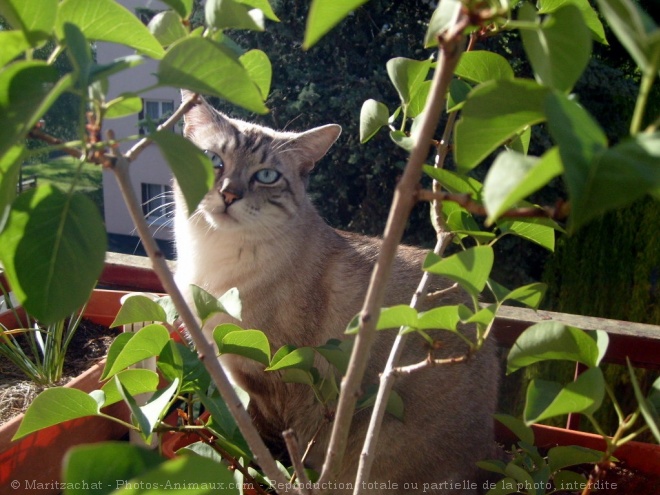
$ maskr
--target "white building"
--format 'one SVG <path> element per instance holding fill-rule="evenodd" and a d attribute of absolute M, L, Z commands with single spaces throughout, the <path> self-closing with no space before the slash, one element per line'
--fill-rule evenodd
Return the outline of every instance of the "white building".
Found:
<path fill-rule="evenodd" d="M 169 193 L 172 174 L 156 146 L 152 145 L 142 152 L 139 157 L 131 166 L 130 173 L 133 186 L 143 206 L 143 210 L 152 227 L 152 232 L 157 239 L 168 240 L 172 238 L 171 222 L 167 218 L 171 209 Z M 180 94 L 176 88 L 160 87 L 141 94 L 143 105 L 142 113 L 105 121 L 103 131 L 112 129 L 118 138 L 134 135 L 140 132 L 139 122 L 147 118 L 157 122 L 162 116 L 170 113 L 180 105 Z M 136 235 L 133 223 L 123 201 L 113 174 L 106 172 L 103 176 L 103 189 L 105 224 L 108 235 L 116 234 L 132 236 Z M 147 60 L 140 65 L 110 77 L 108 101 L 123 93 L 140 90 L 155 84 L 157 61 Z M 126 46 L 99 42 L 97 46 L 97 63 L 102 64 L 111 62 L 120 57 L 133 54 L 134 50 Z M 144 7 L 157 10 L 165 10 L 167 6 L 155 0 L 118 0 L 131 12 L 140 7 Z M 131 144 L 126 144 L 121 147 L 124 152 L 130 148 Z"/>

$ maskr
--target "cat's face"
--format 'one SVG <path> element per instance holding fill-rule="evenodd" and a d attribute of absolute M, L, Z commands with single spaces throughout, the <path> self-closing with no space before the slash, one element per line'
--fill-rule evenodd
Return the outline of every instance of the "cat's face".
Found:
<path fill-rule="evenodd" d="M 296 219 L 301 207 L 307 202 L 305 187 L 307 178 L 315 163 L 324 155 L 340 134 L 341 128 L 336 125 L 323 126 L 303 133 L 279 132 L 263 127 L 228 118 L 202 102 L 189 111 L 185 118 L 184 134 L 206 153 L 213 163 L 216 175 L 214 185 L 200 204 L 195 215 L 201 214 L 207 223 L 214 228 L 226 230 L 269 230 Z"/>

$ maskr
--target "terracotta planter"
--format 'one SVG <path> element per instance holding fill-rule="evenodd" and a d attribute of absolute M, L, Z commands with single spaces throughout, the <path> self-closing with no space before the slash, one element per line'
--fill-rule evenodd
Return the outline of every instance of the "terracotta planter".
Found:
<path fill-rule="evenodd" d="M 605 449 L 605 442 L 599 435 L 543 425 L 533 425 L 536 445 L 542 448 L 549 448 L 560 445 L 561 446 L 576 445 L 601 451 Z M 660 475 L 660 445 L 631 441 L 619 448 L 614 455 L 629 468 L 648 475 Z M 507 445 L 514 443 L 518 440 L 507 428 L 496 422 L 496 436 L 498 441 Z"/>
<path fill-rule="evenodd" d="M 45 429 L 14 442 L 11 441 L 24 415 L 20 415 L 0 427 L 0 493 L 13 495 L 38 493 L 44 495 L 57 494 L 62 491 L 58 484 L 61 480 L 61 464 L 66 452 L 72 447 L 79 444 L 118 439 L 128 433 L 126 428 L 114 422 L 101 418 L 81 418 Z M 96 323 L 108 326 L 113 320 L 120 306 L 120 298 L 127 292 L 100 290 L 95 290 L 85 312 L 85 316 Z M 80 389 L 86 392 L 99 388 L 99 381 L 105 361 L 98 363 L 70 382 L 66 386 Z M 104 412 L 130 422 L 130 413 L 124 403 L 120 402 L 108 407 Z M 0 319 L 3 323 L 8 324 L 14 319 L 12 313 L 5 313 Z"/>

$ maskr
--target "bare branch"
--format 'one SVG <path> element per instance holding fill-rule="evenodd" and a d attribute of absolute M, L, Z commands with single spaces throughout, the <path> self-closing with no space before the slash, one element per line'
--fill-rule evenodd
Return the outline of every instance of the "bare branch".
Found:
<path fill-rule="evenodd" d="M 444 289 L 436 291 L 432 293 L 426 294 L 426 302 L 432 302 L 445 296 L 450 293 L 457 291 L 460 287 L 458 283 L 454 283 L 454 284 Z"/>
<path fill-rule="evenodd" d="M 35 127 L 29 132 L 28 137 L 34 139 L 42 141 L 52 146 L 57 147 L 57 149 L 69 155 L 79 159 L 83 156 L 83 153 L 78 149 L 65 146 L 65 142 L 60 139 L 46 133 Z"/>
<path fill-rule="evenodd" d="M 295 474 L 300 484 L 300 490 L 303 494 L 308 495 L 310 492 L 310 482 L 306 474 L 297 439 L 293 430 L 289 429 L 282 433 L 291 461 L 293 465 Z"/>
<path fill-rule="evenodd" d="M 125 157 L 120 155 L 116 160 L 113 170 L 126 205 L 153 266 L 164 288 L 171 298 L 195 345 L 199 358 L 203 363 L 226 403 L 241 432 L 245 438 L 254 456 L 255 461 L 272 481 L 278 484 L 286 484 L 287 480 L 279 470 L 275 461 L 253 424 L 251 418 L 239 399 L 228 378 L 215 355 L 215 351 L 204 335 L 194 315 L 190 309 L 177 285 L 162 253 L 159 249 L 151 234 L 134 191 L 128 174 L 129 162 Z"/>
<path fill-rule="evenodd" d="M 428 367 L 449 365 L 463 363 L 469 359 L 469 353 L 464 355 L 450 358 L 436 359 L 430 358 L 415 364 L 400 367 L 392 369 L 392 374 L 396 376 L 412 373 Z"/>
<path fill-rule="evenodd" d="M 402 177 L 396 188 L 379 256 L 372 275 L 360 318 L 360 328 L 356 339 L 346 375 L 342 381 L 341 392 L 324 466 L 318 484 L 335 480 L 341 466 L 360 385 L 366 368 L 367 360 L 363 357 L 368 355 L 375 336 L 375 327 L 383 300 L 385 287 L 407 219 L 416 200 L 416 193 L 422 172 L 422 167 L 427 157 L 431 140 L 441 113 L 442 105 L 454 71 L 461 54 L 462 32 L 468 23 L 467 17 L 461 17 L 451 34 L 440 42 L 440 60 L 432 82 L 427 108 L 422 119 L 420 130 Z M 357 480 L 366 480 L 371 466 L 366 464 L 359 472 Z M 373 460 L 373 456 L 367 456 L 367 464 Z M 360 485 L 356 483 L 356 488 L 359 492 Z M 381 421 L 375 418 L 377 424 Z"/>
<path fill-rule="evenodd" d="M 509 210 L 503 213 L 500 217 L 505 218 L 549 218 L 555 220 L 565 220 L 570 212 L 570 203 L 559 200 L 555 207 L 523 207 Z M 463 207 L 471 213 L 476 215 L 485 216 L 489 215 L 484 207 L 473 200 L 469 194 L 461 194 L 439 191 L 419 190 L 417 194 L 418 201 L 451 201 L 456 203 Z"/>
<path fill-rule="evenodd" d="M 183 102 L 179 107 L 167 120 L 157 127 L 157 132 L 163 130 L 173 127 L 185 114 L 189 110 L 197 103 L 199 94 L 195 93 Z M 144 149 L 152 143 L 152 140 L 146 137 L 136 143 L 125 155 L 126 160 L 130 162 L 134 161 Z"/>

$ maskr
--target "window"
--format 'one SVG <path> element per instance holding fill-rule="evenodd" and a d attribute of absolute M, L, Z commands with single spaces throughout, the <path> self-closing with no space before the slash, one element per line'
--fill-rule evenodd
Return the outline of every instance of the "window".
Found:
<path fill-rule="evenodd" d="M 146 183 L 142 183 L 141 187 L 142 191 L 142 208 L 144 216 L 151 225 L 165 225 L 171 222 L 174 215 L 174 206 L 172 188 L 167 185 Z"/>
<path fill-rule="evenodd" d="M 174 111 L 174 102 L 171 100 L 157 100 L 143 99 L 143 107 L 138 117 L 140 126 L 139 131 L 140 135 L 144 135 L 150 127 L 154 128 L 168 118 Z"/>

